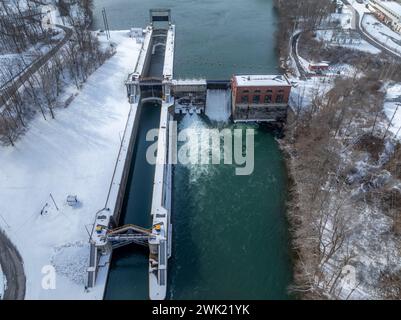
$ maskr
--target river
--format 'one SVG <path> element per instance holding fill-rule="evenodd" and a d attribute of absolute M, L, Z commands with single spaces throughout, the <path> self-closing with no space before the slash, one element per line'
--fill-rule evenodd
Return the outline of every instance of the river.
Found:
<path fill-rule="evenodd" d="M 292 273 L 289 247 L 288 226 L 285 218 L 286 174 L 282 155 L 272 134 L 265 129 L 247 124 L 246 128 L 255 128 L 255 170 L 250 176 L 236 176 L 233 165 L 177 165 L 174 170 L 173 215 L 173 255 L 169 262 L 169 285 L 168 294 L 170 299 L 288 299 L 287 288 L 291 281 Z M 271 0 L 164 0 L 95 0 L 94 29 L 103 28 L 101 9 L 106 7 L 110 29 L 123 29 L 148 25 L 150 8 L 167 7 L 172 9 L 172 19 L 176 25 L 175 78 L 204 77 L 210 79 L 228 79 L 233 73 L 274 73 L 278 71 L 277 60 L 274 48 L 275 42 L 276 19 Z M 105 299 L 146 299 L 148 295 L 147 252 L 132 246 L 114 252 Z M 148 226 L 151 185 L 141 177 L 152 176 L 154 169 L 145 162 L 143 151 L 147 147 L 140 129 L 125 202 L 122 223 L 136 223 Z M 212 122 L 204 116 L 188 116 L 179 121 L 179 129 L 192 128 L 244 128 L 246 126 Z M 158 112 L 151 106 L 144 111 L 147 120 L 142 124 L 142 132 L 158 124 Z"/>

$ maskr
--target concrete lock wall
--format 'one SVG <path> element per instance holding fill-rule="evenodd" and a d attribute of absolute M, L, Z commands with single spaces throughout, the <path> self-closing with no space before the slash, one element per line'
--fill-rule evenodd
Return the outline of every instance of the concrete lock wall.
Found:
<path fill-rule="evenodd" d="M 139 126 L 139 122 L 142 110 L 142 103 L 139 103 L 137 107 L 134 122 L 134 124 L 132 129 L 131 136 L 124 165 L 124 168 L 120 184 L 120 188 L 119 188 L 117 201 L 114 210 L 113 216 L 115 225 L 119 222 L 120 217 L 128 180 L 129 176 L 133 153 L 138 131 Z"/>

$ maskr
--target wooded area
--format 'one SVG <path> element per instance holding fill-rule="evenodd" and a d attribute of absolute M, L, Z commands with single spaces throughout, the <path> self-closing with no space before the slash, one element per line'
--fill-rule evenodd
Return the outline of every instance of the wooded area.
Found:
<path fill-rule="evenodd" d="M 89 28 L 91 22 L 93 1 L 89 0 L 78 1 L 74 0 L 60 0 L 54 2 L 62 16 L 65 26 L 57 25 L 44 29 L 41 11 L 46 2 L 38 1 L 27 1 L 27 7 L 21 8 L 20 1 L 11 0 L 0 3 L 3 14 L 0 15 L 0 38 L 1 48 L 0 55 L 21 55 L 20 61 L 24 62 L 23 51 L 36 46 L 40 43 L 50 44 L 54 47 L 48 52 L 37 51 L 34 61 L 18 66 L 14 64 L 3 64 L 0 68 L 0 73 L 11 80 L 4 83 L 1 88 L 0 95 L 0 142 L 13 145 L 18 136 L 24 131 L 29 120 L 39 111 L 45 120 L 56 117 L 55 109 L 59 106 L 58 99 L 64 88 L 72 83 L 79 89 L 93 71 L 97 69 L 112 53 L 112 49 L 102 50 L 97 38 Z M 55 34 L 59 34 L 63 40 L 59 39 L 55 42 L 52 38 Z M 19 68 L 18 73 L 13 69 Z M 61 44 L 60 49 L 56 46 Z"/>
<path fill-rule="evenodd" d="M 305 106 L 302 102 L 304 93 L 298 96 L 298 101 L 293 101 L 293 111 L 286 128 L 286 136 L 282 144 L 288 156 L 287 161 L 292 186 L 288 213 L 293 235 L 293 248 L 296 253 L 293 292 L 303 298 L 336 299 L 352 299 L 355 292 L 363 286 L 373 298 L 399 299 L 401 290 L 400 276 L 397 265 L 400 256 L 401 206 L 401 193 L 399 189 L 401 167 L 400 146 L 388 132 L 390 124 L 383 111 L 385 96 L 384 83 L 401 81 L 401 63 L 384 54 L 374 55 L 345 48 L 329 48 L 314 38 L 314 32 L 326 17 L 333 12 L 332 0 L 286 1 L 275 0 L 276 7 L 280 15 L 280 26 L 278 35 L 278 50 L 282 61 L 287 60 L 291 51 L 290 39 L 295 30 L 304 30 L 298 46 L 304 57 L 317 61 L 326 60 L 351 64 L 355 70 L 351 76 L 321 79 L 321 81 L 332 81 L 331 89 L 326 93 L 317 86 L 312 91 L 311 103 Z M 388 260 L 385 268 L 378 272 L 359 262 L 361 254 L 375 257 L 377 265 L 384 255 Z M 351 273 L 356 277 L 351 285 L 344 282 Z"/>

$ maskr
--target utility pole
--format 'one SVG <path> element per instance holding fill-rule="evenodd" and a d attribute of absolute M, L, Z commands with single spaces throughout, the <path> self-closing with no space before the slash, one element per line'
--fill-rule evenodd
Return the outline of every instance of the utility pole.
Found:
<path fill-rule="evenodd" d="M 59 209 L 51 193 L 50 192 L 50 196 L 57 210 L 58 212 L 59 210 Z"/>
<path fill-rule="evenodd" d="M 400 103 L 397 103 L 397 106 L 395 111 L 392 117 L 388 126 L 384 135 L 383 140 L 385 139 L 388 132 L 396 115 L 398 111 L 398 110 L 401 105 Z"/>

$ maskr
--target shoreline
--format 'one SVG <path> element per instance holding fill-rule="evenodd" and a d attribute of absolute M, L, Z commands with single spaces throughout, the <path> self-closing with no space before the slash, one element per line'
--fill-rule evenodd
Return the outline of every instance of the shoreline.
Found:
<path fill-rule="evenodd" d="M 289 244 L 289 250 L 291 262 L 292 270 L 292 280 L 290 285 L 287 289 L 290 295 L 294 295 L 298 298 L 302 299 L 302 295 L 298 293 L 294 293 L 291 287 L 297 284 L 296 277 L 296 272 L 297 266 L 300 260 L 300 251 L 294 248 L 294 244 L 295 234 L 294 230 L 297 229 L 298 224 L 300 223 L 295 216 L 295 212 L 294 211 L 297 205 L 298 189 L 295 177 L 290 147 L 283 139 L 278 139 L 278 145 L 283 157 L 283 161 L 285 168 L 286 172 L 286 176 L 287 194 L 285 205 L 285 216 L 286 222 L 288 226 Z"/>

